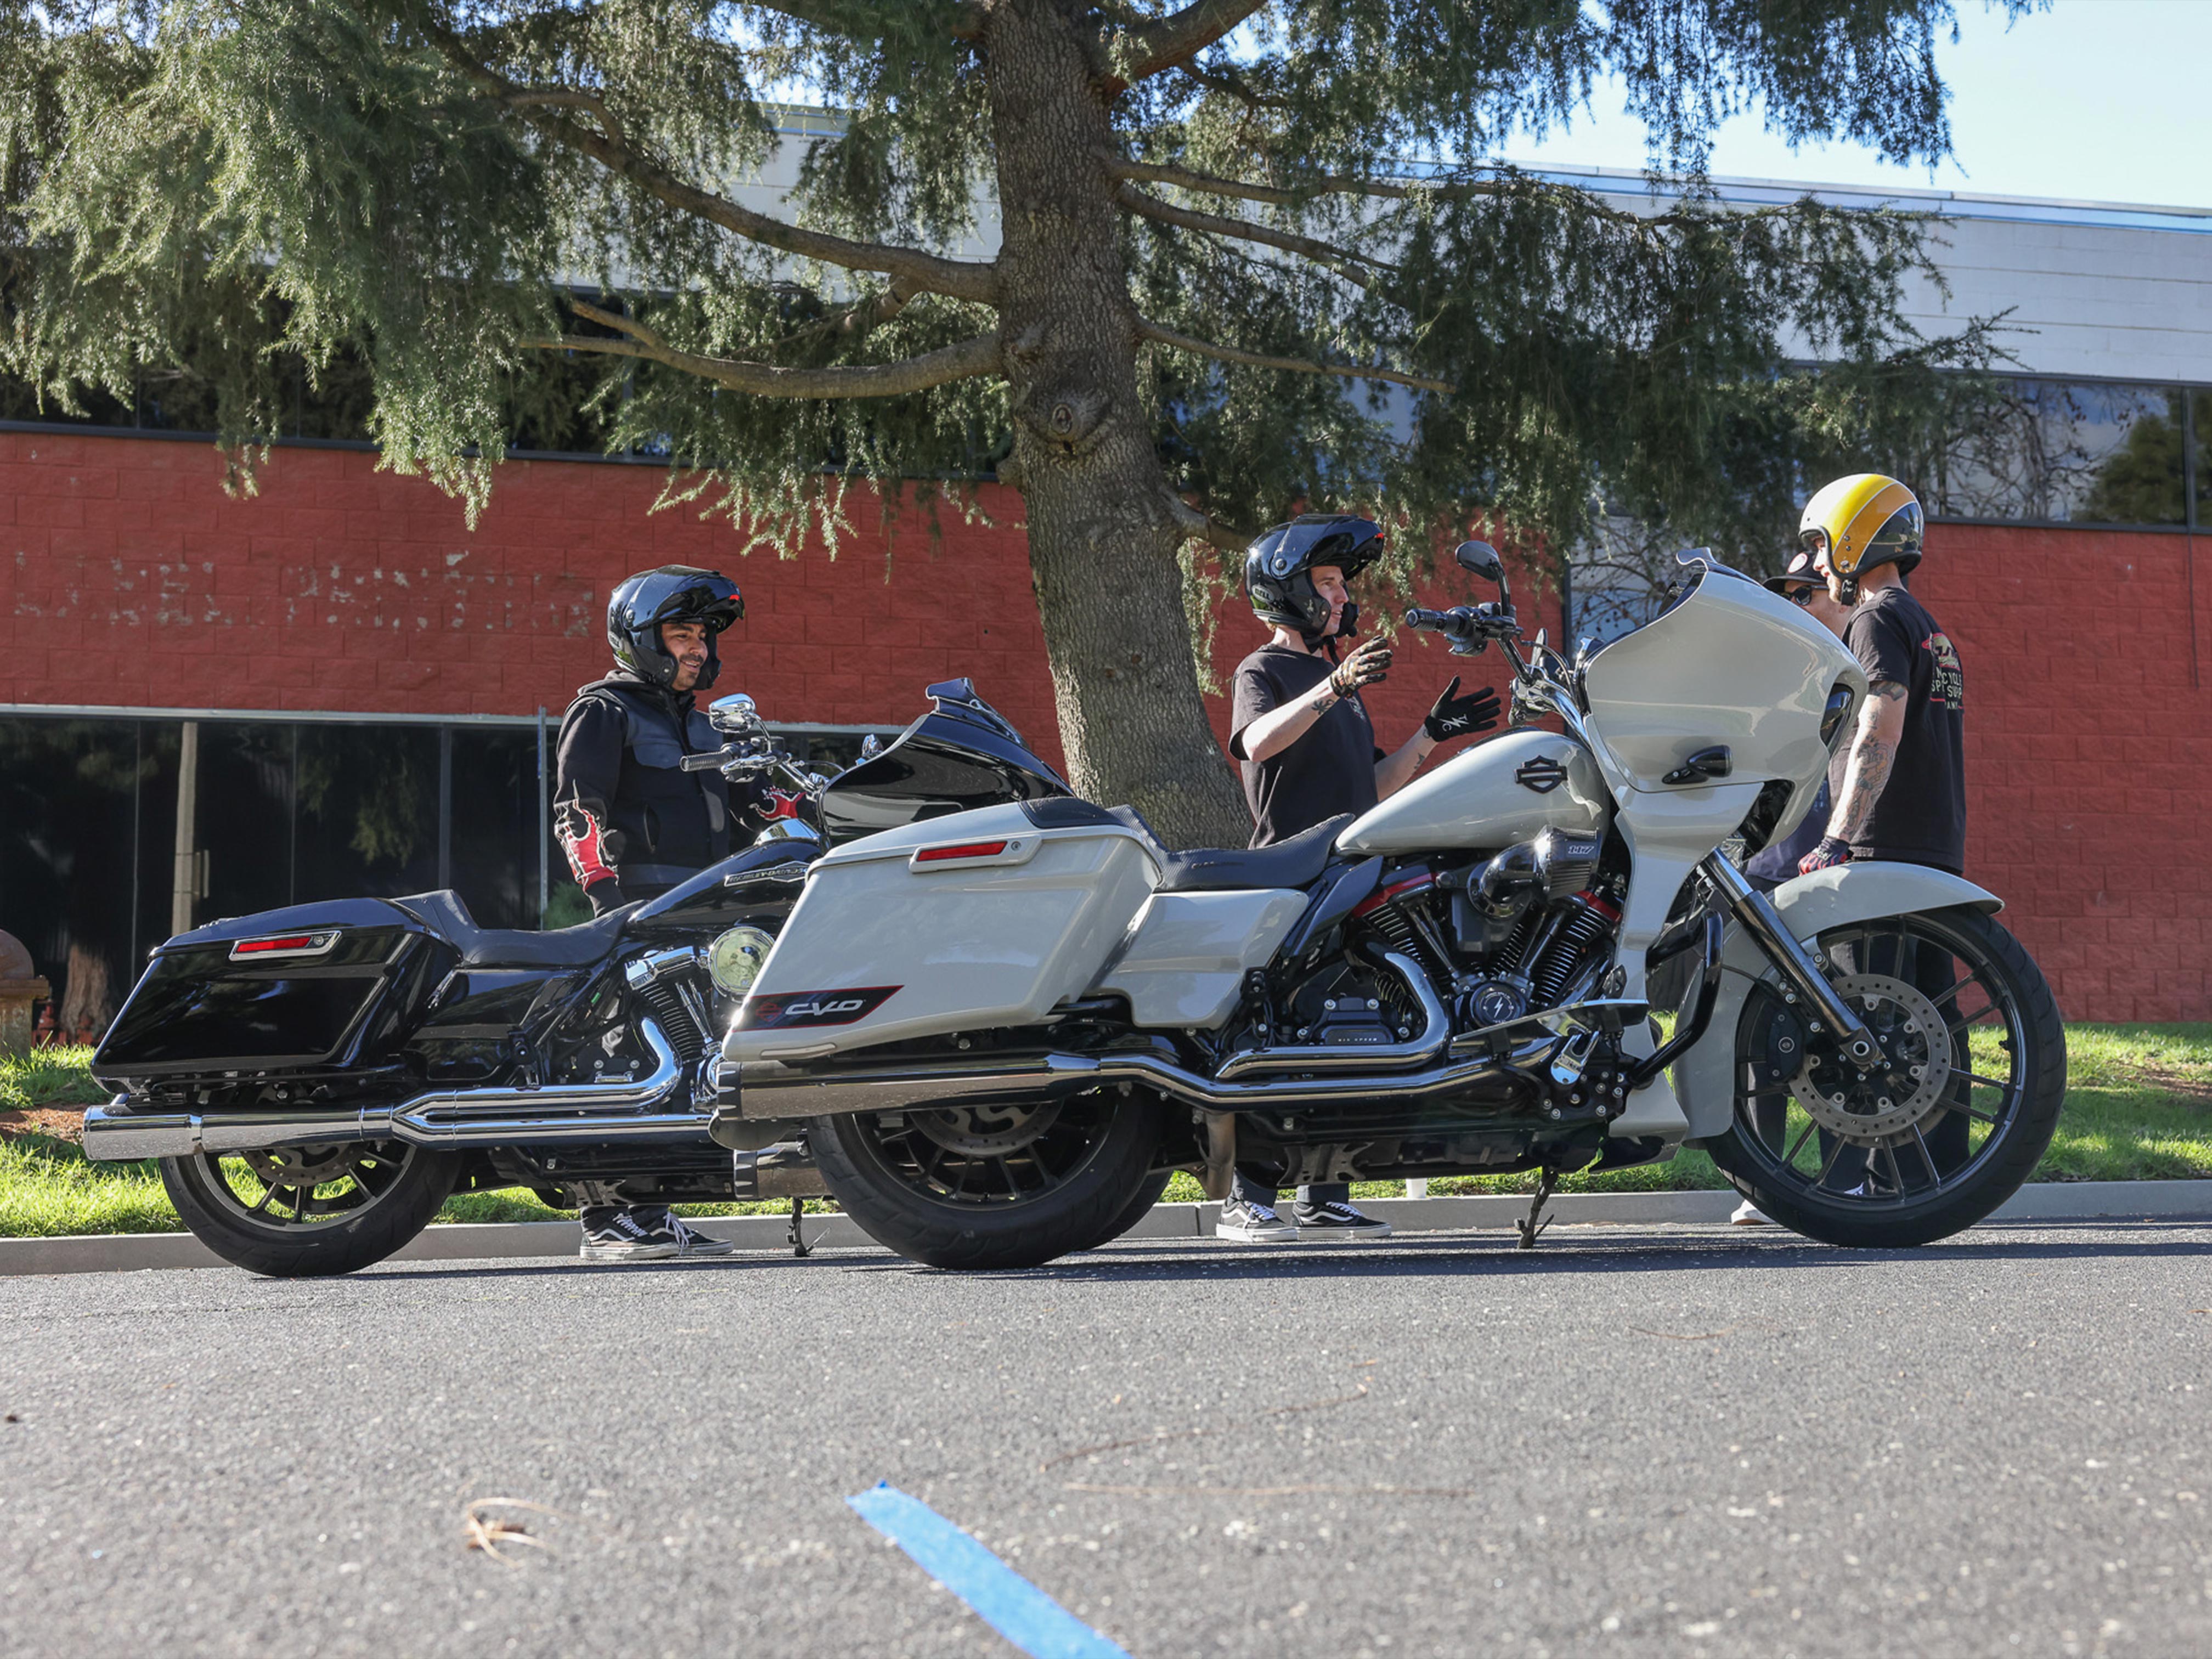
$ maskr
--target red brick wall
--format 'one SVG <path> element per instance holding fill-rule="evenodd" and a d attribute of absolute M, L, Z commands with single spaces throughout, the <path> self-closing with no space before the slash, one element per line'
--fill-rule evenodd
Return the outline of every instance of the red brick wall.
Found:
<path fill-rule="evenodd" d="M 458 506 L 421 481 L 379 473 L 362 452 L 280 449 L 249 501 L 223 495 L 219 460 L 205 445 L 110 437 L 0 433 L 0 702 L 450 714 L 556 712 L 604 665 L 603 607 L 611 584 L 641 566 L 678 561 L 722 567 L 745 587 L 750 614 L 728 646 L 722 688 L 751 690 L 770 719 L 895 725 L 912 717 L 927 682 L 964 673 L 1049 756 L 1059 757 L 1053 699 L 1014 496 L 987 489 L 990 526 L 943 514 L 940 540 L 910 526 L 889 548 L 871 510 L 833 562 L 817 548 L 794 560 L 737 559 L 732 532 L 682 509 L 651 514 L 662 475 L 653 467 L 522 461 L 502 470 L 489 510 L 471 532 Z M 1942 526 L 1914 585 L 1961 647 L 1969 684 L 1970 875 L 2008 899 L 2006 920 L 2046 968 L 2070 1017 L 2117 1021 L 2212 1018 L 2205 978 L 2212 910 L 2204 814 L 2212 805 L 2211 630 L 2194 595 L 2187 537 Z M 1455 669 L 1476 684 L 1503 679 L 1496 655 L 1455 663 L 1432 637 L 1401 644 L 1399 671 L 1371 701 L 1383 742 L 1401 742 Z M 1246 609 L 1231 601 L 1221 609 L 1217 655 L 1224 673 L 1263 635 Z M 1432 604 L 1464 597 L 1470 585 L 1452 574 L 1422 597 Z"/>
<path fill-rule="evenodd" d="M 2212 556 L 2212 538 L 2165 534 L 1936 525 L 1913 586 L 1960 647 L 1967 676 L 1968 875 L 2008 901 L 2003 919 L 2042 964 L 2069 1018 L 2171 1022 L 2212 1018 L 2206 974 L 2212 945 L 2212 660 L 2206 616 L 2212 569 L 2193 570 L 2196 556 Z"/>

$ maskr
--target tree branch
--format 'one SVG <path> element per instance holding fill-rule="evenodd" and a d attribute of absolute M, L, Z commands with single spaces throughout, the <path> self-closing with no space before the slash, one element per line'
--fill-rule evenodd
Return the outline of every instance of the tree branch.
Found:
<path fill-rule="evenodd" d="M 856 30 L 867 30 L 872 21 L 869 14 L 885 8 L 866 4 L 862 0 L 750 0 L 763 9 L 777 13 L 828 32 L 851 36 Z M 951 0 L 940 7 L 946 14 L 947 33 L 955 40 L 971 41 L 981 37 L 984 18 L 984 7 L 975 0 Z M 891 0 L 894 6 L 909 3 L 911 0 Z"/>
<path fill-rule="evenodd" d="M 1339 376 L 1349 379 L 1376 380 L 1423 390 L 1449 393 L 1456 389 L 1452 384 L 1383 368 L 1353 364 L 1266 356 L 1198 339 L 1139 318 L 1135 329 L 1139 337 L 1223 361 L 1255 367 Z"/>
<path fill-rule="evenodd" d="M 630 337 L 621 339 L 566 335 L 521 342 L 530 349 L 575 350 L 654 361 L 749 394 L 780 398 L 829 399 L 898 395 L 994 372 L 1001 366 L 997 335 L 988 335 L 890 364 L 801 368 L 705 356 L 671 347 L 648 325 L 580 301 L 569 301 L 578 315 Z"/>
<path fill-rule="evenodd" d="M 534 112 L 532 106 L 545 106 L 547 88 L 524 88 L 477 60 L 459 37 L 425 14 L 417 20 L 428 38 L 467 79 L 495 100 L 507 105 L 520 94 L 531 95 L 520 110 L 523 119 L 544 136 L 581 152 L 665 203 L 708 221 L 740 236 L 793 255 L 848 269 L 884 272 L 906 281 L 916 289 L 988 304 L 995 303 L 996 269 L 993 264 L 947 259 L 920 250 L 865 242 L 799 228 L 688 184 L 624 143 L 556 114 Z"/>
<path fill-rule="evenodd" d="M 1187 538 L 1203 541 L 1224 552 L 1243 556 L 1254 538 L 1229 526 L 1222 525 L 1171 491 L 1167 495 L 1172 514 Z"/>
<path fill-rule="evenodd" d="M 1255 91 L 1238 76 L 1218 70 L 1206 71 L 1188 62 L 1174 66 L 1182 74 L 1204 88 L 1221 93 L 1236 99 L 1250 109 L 1293 110 L 1296 106 L 1292 100 Z"/>
<path fill-rule="evenodd" d="M 1185 228 L 1265 244 L 1308 258 L 1364 289 L 1372 288 L 1372 276 L 1354 267 L 1364 264 L 1381 269 L 1395 269 L 1384 262 L 1296 234 L 1279 231 L 1245 220 L 1179 208 L 1125 183 L 1116 190 L 1116 199 L 1126 208 L 1142 216 Z"/>
<path fill-rule="evenodd" d="M 1266 0 L 1197 0 L 1182 9 L 1155 21 L 1122 30 L 1108 41 L 1109 59 L 1122 66 L 1104 82 L 1111 95 L 1145 78 L 1183 65 L 1197 53 L 1221 39 L 1262 7 Z"/>
<path fill-rule="evenodd" d="M 580 89 L 556 87 L 521 87 L 501 100 L 507 106 L 518 109 L 528 105 L 580 108 L 595 116 L 605 137 L 617 145 L 627 145 L 626 130 L 597 94 Z"/>

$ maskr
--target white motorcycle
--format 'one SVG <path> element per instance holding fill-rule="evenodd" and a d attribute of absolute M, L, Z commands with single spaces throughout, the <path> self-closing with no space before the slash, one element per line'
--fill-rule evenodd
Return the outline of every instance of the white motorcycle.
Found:
<path fill-rule="evenodd" d="M 1264 849 L 1169 852 L 1135 812 L 1057 796 L 951 812 L 848 842 L 820 857 L 721 1045 L 712 1133 L 732 1148 L 805 1139 L 831 1192 L 872 1237 L 921 1262 L 963 1269 L 1031 1266 L 1115 1236 L 1180 1167 L 1219 1197 L 1238 1166 L 1269 1184 L 1540 1171 L 1524 1245 L 1559 1176 L 1659 1161 L 1698 1145 L 1771 1218 L 1813 1238 L 1855 1246 L 1910 1246 L 1948 1236 L 1986 1216 L 2024 1182 L 2051 1137 L 2065 1087 L 2064 1030 L 2043 975 L 1993 917 L 2002 901 L 1964 879 L 1911 864 L 1847 864 L 1759 892 L 1738 864 L 1804 817 L 1868 684 L 1854 657 L 1802 611 L 1706 556 L 1687 556 L 1671 603 L 1652 623 L 1570 663 L 1539 639 L 1525 649 L 1496 552 L 1468 542 L 1457 562 L 1499 588 L 1496 602 L 1407 615 L 1468 655 L 1499 642 L 1513 662 L 1513 730 L 1455 757 L 1371 810 Z M 1670 1030 L 1651 1015 L 1646 975 L 1683 951 L 1699 963 Z"/>

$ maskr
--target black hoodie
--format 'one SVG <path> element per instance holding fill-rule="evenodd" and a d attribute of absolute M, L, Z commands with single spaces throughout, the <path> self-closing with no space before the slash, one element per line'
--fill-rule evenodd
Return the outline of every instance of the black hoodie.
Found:
<path fill-rule="evenodd" d="M 719 770 L 681 771 L 683 756 L 717 750 L 722 744 L 690 692 L 676 692 L 621 671 L 581 689 L 564 715 L 558 741 L 555 828 L 577 881 L 601 911 L 617 902 L 617 885 L 631 899 L 673 884 L 728 855 L 732 846 L 747 843 L 766 817 L 749 799 L 737 802 L 735 823 L 727 787 Z"/>

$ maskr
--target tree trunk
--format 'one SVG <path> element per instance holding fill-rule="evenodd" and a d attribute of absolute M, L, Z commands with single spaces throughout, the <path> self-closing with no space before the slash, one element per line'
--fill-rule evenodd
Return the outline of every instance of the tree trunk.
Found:
<path fill-rule="evenodd" d="M 1135 380 L 1136 346 L 1119 219 L 1098 155 L 1113 146 L 1111 129 L 1075 23 L 1060 0 L 1005 0 L 992 9 L 985 40 L 1004 231 L 999 258 L 1001 331 L 1013 414 L 1014 459 L 1027 511 L 1030 559 L 1072 781 L 1087 799 L 1135 805 L 1172 846 L 1244 844 L 1250 821 L 1200 702 L 1176 556 L 1181 537 Z"/>

